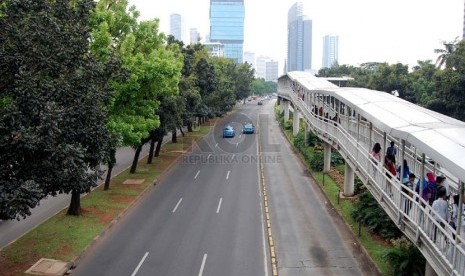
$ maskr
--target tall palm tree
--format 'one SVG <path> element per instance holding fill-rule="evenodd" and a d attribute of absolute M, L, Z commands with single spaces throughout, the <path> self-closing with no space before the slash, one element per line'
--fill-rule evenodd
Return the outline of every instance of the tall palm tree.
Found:
<path fill-rule="evenodd" d="M 448 59 L 453 52 L 455 51 L 458 41 L 459 41 L 457 36 L 453 41 L 449 42 L 445 41 L 442 42 L 444 46 L 444 49 L 436 49 L 435 48 L 434 53 L 439 54 L 436 61 L 436 65 L 439 69 L 440 68 L 444 65 L 448 66 Z"/>

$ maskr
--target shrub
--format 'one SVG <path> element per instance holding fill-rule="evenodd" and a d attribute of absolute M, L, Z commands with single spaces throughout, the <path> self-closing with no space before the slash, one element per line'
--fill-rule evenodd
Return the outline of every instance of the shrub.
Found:
<path fill-rule="evenodd" d="M 385 250 L 383 256 L 383 257 L 387 259 L 392 266 L 392 271 L 393 275 L 406 276 L 421 276 L 425 275 L 425 270 L 426 260 L 416 246 L 410 242 L 407 238 L 403 237 L 394 241 L 394 247 Z"/>
<path fill-rule="evenodd" d="M 354 211 L 352 212 L 352 216 L 356 222 L 362 222 L 371 232 L 376 234 L 383 238 L 387 239 L 400 237 L 402 233 L 392 221 L 389 217 L 369 192 L 363 187 L 359 194 L 358 200 L 355 205 Z"/>

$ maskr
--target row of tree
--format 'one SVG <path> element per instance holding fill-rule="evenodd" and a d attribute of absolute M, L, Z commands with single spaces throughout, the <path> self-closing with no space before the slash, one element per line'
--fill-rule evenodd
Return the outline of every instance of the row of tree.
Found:
<path fill-rule="evenodd" d="M 319 70 L 318 75 L 322 77 L 330 77 L 351 76 L 355 80 L 349 83 L 350 86 L 361 87 L 388 92 L 398 91 L 400 97 L 413 103 L 418 104 L 427 108 L 463 121 L 465 120 L 465 97 L 463 96 L 465 92 L 465 41 L 459 41 L 457 40 L 450 42 L 444 42 L 444 49 L 436 49 L 435 53 L 439 54 L 435 65 L 431 60 L 419 61 L 417 65 L 412 68 L 401 63 L 393 64 L 370 62 L 372 63 L 365 63 L 360 66 L 340 65 L 336 65 L 330 69 L 326 68 Z"/>
<path fill-rule="evenodd" d="M 131 172 L 135 171 L 140 150 L 145 143 L 151 143 L 150 160 L 159 153 L 153 149 L 156 142 L 158 151 L 164 136 L 184 126 L 190 131 L 194 122 L 208 117 L 221 116 L 232 109 L 236 101 L 249 97 L 254 73 L 248 64 L 237 65 L 227 58 L 212 58 L 201 44 L 185 46 L 180 42 L 159 32 L 159 20 L 138 21 L 139 12 L 133 7 L 128 7 L 128 0 L 79 0 L 59 1 L 5 0 L 0 5 L 0 123 L 0 219 L 25 217 L 43 198 L 60 193 L 72 193 L 68 214 L 80 215 L 80 194 L 89 192 L 103 175 L 100 164 L 109 164 L 104 189 L 109 189 L 112 168 L 115 163 L 116 149 L 121 146 L 134 146 L 136 152 Z"/>

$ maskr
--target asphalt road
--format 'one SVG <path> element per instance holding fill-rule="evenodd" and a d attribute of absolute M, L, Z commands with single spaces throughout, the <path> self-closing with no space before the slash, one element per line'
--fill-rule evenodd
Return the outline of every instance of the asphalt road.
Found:
<path fill-rule="evenodd" d="M 263 215 L 260 192 L 257 156 L 257 135 L 240 135 L 241 126 L 244 122 L 251 121 L 256 125 L 257 115 L 263 107 L 250 103 L 223 121 L 236 127 L 236 137 L 223 139 L 222 134 L 223 123 L 219 123 L 202 141 L 181 159 L 179 163 L 163 176 L 155 187 L 146 193 L 130 211 L 83 255 L 72 275 L 167 275 L 171 276 L 196 275 L 268 275 L 269 267 L 264 232 Z"/>
<path fill-rule="evenodd" d="M 306 170 L 302 163 L 292 150 L 274 118 L 273 110 L 274 100 L 266 104 L 264 111 L 260 118 L 260 124 L 262 152 L 265 157 L 264 169 L 269 197 L 272 227 L 278 266 L 279 276 L 320 275 L 374 275 L 378 274 L 367 258 L 354 243 L 356 242 L 343 221 L 330 209 L 322 192 Z"/>
<path fill-rule="evenodd" d="M 70 203 L 71 196 L 68 194 L 60 194 L 54 197 L 50 196 L 45 199 L 41 200 L 40 204 L 31 210 L 31 215 L 18 221 L 14 220 L 0 221 L 0 249 L 6 246 L 31 230 L 55 214 L 68 207 Z M 129 167 L 132 163 L 134 156 L 134 150 L 130 147 L 122 147 L 117 150 L 116 157 L 117 162 L 114 166 L 112 176 L 115 176 Z M 148 155 L 149 150 L 149 146 L 148 144 L 144 146 L 139 158 L 141 159 Z M 164 141 L 168 141 L 171 139 L 171 135 L 165 137 Z M 106 166 L 102 167 L 106 170 Z"/>

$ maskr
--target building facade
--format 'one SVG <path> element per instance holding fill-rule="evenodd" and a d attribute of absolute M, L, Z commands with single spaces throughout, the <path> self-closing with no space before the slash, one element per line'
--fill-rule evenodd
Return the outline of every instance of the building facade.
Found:
<path fill-rule="evenodd" d="M 322 67 L 325 68 L 331 68 L 338 60 L 338 44 L 339 40 L 337 35 L 327 35 L 323 37 L 323 56 Z"/>
<path fill-rule="evenodd" d="M 224 45 L 218 42 L 207 42 L 203 44 L 207 49 L 211 57 L 224 57 Z"/>
<path fill-rule="evenodd" d="M 210 42 L 217 42 L 224 45 L 224 53 L 225 57 L 233 59 L 238 64 L 243 62 L 244 25 L 245 10 L 244 5 L 244 0 L 210 0 Z"/>
<path fill-rule="evenodd" d="M 243 57 L 243 62 L 246 63 L 246 62 L 254 69 L 255 69 L 256 61 L 255 57 L 255 53 L 251 52 L 244 52 Z"/>
<path fill-rule="evenodd" d="M 307 16 L 303 15 L 303 2 L 297 2 L 288 10 L 288 44 L 286 65 L 287 64 L 286 72 L 293 71 L 311 71 L 312 63 L 312 21 Z"/>
<path fill-rule="evenodd" d="M 170 15 L 170 35 L 172 35 L 176 40 L 183 41 L 183 19 L 181 15 L 175 13 Z"/>

